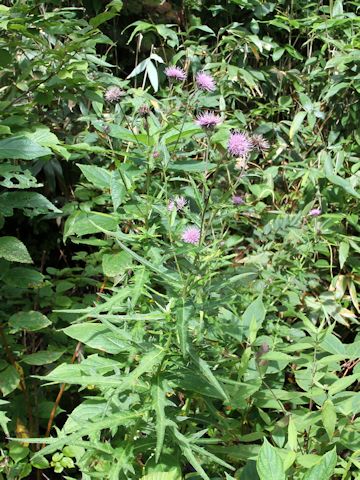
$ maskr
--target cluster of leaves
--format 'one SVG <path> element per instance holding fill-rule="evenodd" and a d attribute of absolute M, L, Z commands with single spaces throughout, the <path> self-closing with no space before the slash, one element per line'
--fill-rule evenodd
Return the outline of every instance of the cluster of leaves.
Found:
<path fill-rule="evenodd" d="M 172 480 L 190 479 L 293 480 L 356 479 L 360 465 L 359 380 L 358 288 L 360 272 L 358 158 L 360 141 L 356 121 L 359 114 L 359 24 L 355 2 L 334 1 L 329 7 L 304 2 L 288 7 L 284 1 L 233 0 L 185 3 L 189 21 L 184 32 L 176 25 L 139 20 L 122 33 L 135 48 L 134 67 L 123 80 L 112 74 L 107 53 L 115 44 L 98 29 L 121 13 L 122 2 L 113 1 L 88 22 L 79 7 L 49 8 L 36 2 L 17 2 L 11 7 L 0 6 L 1 121 L 0 130 L 1 313 L 0 338 L 4 348 L 0 361 L 0 423 L 5 435 L 0 454 L 0 478 L 27 479 L 36 471 L 40 478 L 52 478 Z M 227 152 L 228 139 L 235 129 L 265 137 L 271 149 L 254 149 L 247 157 L 236 159 Z M 208 110 L 216 111 L 223 121 L 215 130 L 199 128 L 195 117 Z M 177 64 L 188 72 L 185 82 L 168 82 L 164 74 L 165 63 Z M 209 92 L 199 89 L 194 79 L 201 69 L 213 75 L 217 89 Z M 200 241 L 185 243 L 183 235 L 189 225 L 199 229 Z M 186 198 L 186 205 L 175 209 L 177 198 Z M 151 49 L 141 48 L 150 37 Z"/>

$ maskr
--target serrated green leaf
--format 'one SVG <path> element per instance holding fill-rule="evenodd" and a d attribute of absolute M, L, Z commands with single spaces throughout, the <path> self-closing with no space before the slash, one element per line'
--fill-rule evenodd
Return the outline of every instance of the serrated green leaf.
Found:
<path fill-rule="evenodd" d="M 283 463 L 279 455 L 276 450 L 265 438 L 262 446 L 259 452 L 257 462 L 257 469 L 260 479 L 261 480 L 285 480 L 285 473 Z"/>
<path fill-rule="evenodd" d="M 195 350 L 190 350 L 189 353 L 191 358 L 195 365 L 200 371 L 206 379 L 218 392 L 225 401 L 229 401 L 228 395 L 225 392 L 223 388 L 211 370 L 207 362 L 198 356 L 194 351 Z"/>
<path fill-rule="evenodd" d="M 332 450 L 323 455 L 319 463 L 306 472 L 302 480 L 329 480 L 334 471 L 336 465 L 337 459 L 336 446 Z"/>
<path fill-rule="evenodd" d="M 155 458 L 156 462 L 158 461 L 163 447 L 165 435 L 166 423 L 165 409 L 166 403 L 166 393 L 161 379 L 158 375 L 155 382 L 152 386 L 151 392 L 152 392 L 153 405 L 156 413 L 156 445 Z"/>
<path fill-rule="evenodd" d="M 111 172 L 104 168 L 93 165 L 87 165 L 77 164 L 78 168 L 79 167 L 86 179 L 96 187 L 100 189 L 105 189 L 110 190 Z"/>
<path fill-rule="evenodd" d="M 126 252 L 123 251 L 115 254 L 104 254 L 102 258 L 102 265 L 103 271 L 105 276 L 110 277 L 115 277 L 124 274 L 128 269 L 132 267 L 132 257 Z"/>
<path fill-rule="evenodd" d="M 32 263 L 32 260 L 26 247 L 20 240 L 14 237 L 10 236 L 0 237 L 0 258 L 4 258 L 5 260 L 22 263 Z"/>

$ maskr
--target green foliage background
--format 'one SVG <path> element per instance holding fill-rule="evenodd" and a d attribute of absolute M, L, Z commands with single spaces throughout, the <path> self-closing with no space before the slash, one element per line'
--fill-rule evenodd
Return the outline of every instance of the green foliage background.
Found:
<path fill-rule="evenodd" d="M 353 1 L 308 2 L 244 0 L 124 1 L 42 2 L 21 0 L 0 4 L 0 301 L 0 428 L 0 478 L 16 480 L 26 478 L 181 480 L 186 479 L 295 480 L 358 479 L 360 466 L 359 317 L 359 121 L 359 2 Z M 226 153 L 229 136 L 234 129 L 265 136 L 271 149 L 254 152 L 240 165 Z M 224 120 L 214 132 L 203 132 L 193 119 L 206 110 L 215 110 Z M 194 85 L 195 74 L 204 69 L 213 75 L 217 86 L 214 93 L 199 92 Z M 165 64 L 185 67 L 188 76 L 184 84 L 169 84 L 164 74 Z M 201 227 L 201 243 L 194 246 L 180 241 L 185 226 Z M 106 101 L 105 92 L 116 85 L 127 94 L 114 104 Z M 168 210 L 168 202 L 180 195 L 187 198 L 187 206 L 180 212 Z M 235 206 L 230 199 L 240 194 L 245 203 Z M 308 213 L 320 208 L 319 217 Z"/>

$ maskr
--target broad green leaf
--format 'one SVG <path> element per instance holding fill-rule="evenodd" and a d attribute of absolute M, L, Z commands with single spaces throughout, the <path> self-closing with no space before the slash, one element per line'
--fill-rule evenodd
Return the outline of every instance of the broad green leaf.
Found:
<path fill-rule="evenodd" d="M 111 174 L 110 182 L 110 186 L 111 196 L 114 210 L 115 212 L 118 208 L 123 202 L 125 198 L 126 193 L 126 189 L 119 173 L 117 170 L 113 170 Z"/>
<path fill-rule="evenodd" d="M 320 344 L 321 348 L 330 353 L 334 355 L 342 355 L 345 359 L 346 357 L 346 348 L 344 344 L 334 335 L 331 333 L 327 333 Z"/>
<path fill-rule="evenodd" d="M 0 141 L 0 159 L 14 159 L 31 160 L 48 155 L 52 153 L 50 149 L 42 146 L 25 137 L 13 137 L 1 140 Z"/>
<path fill-rule="evenodd" d="M 9 432 L 6 424 L 10 422 L 10 418 L 7 417 L 5 413 L 6 412 L 0 411 L 0 425 L 3 431 L 6 435 L 7 436 L 9 436 Z M 1 390 L 1 385 L 0 388 Z"/>
<path fill-rule="evenodd" d="M 339 83 L 338 83 L 331 85 L 326 94 L 324 98 L 324 100 L 327 100 L 342 90 L 349 87 L 349 83 L 347 82 L 341 82 Z"/>
<path fill-rule="evenodd" d="M 276 450 L 265 438 L 262 446 L 259 451 L 257 462 L 257 469 L 260 479 L 261 480 L 285 480 L 285 473 L 283 463 L 279 455 Z"/>
<path fill-rule="evenodd" d="M 289 362 L 294 361 L 294 357 L 285 353 L 281 352 L 272 351 L 265 353 L 261 356 L 261 359 L 265 360 L 276 361 L 281 361 Z"/>
<path fill-rule="evenodd" d="M 36 130 L 32 132 L 25 132 L 25 136 L 32 141 L 38 144 L 43 147 L 51 147 L 55 145 L 59 144 L 59 140 L 55 134 L 51 132 L 49 128 L 45 126 L 41 126 L 41 127 L 36 128 Z"/>
<path fill-rule="evenodd" d="M 65 350 L 61 351 L 43 350 L 45 351 L 39 351 L 35 353 L 23 356 L 22 359 L 23 362 L 29 365 L 33 365 L 38 366 L 49 364 L 54 362 L 60 358 L 63 354 Z"/>
<path fill-rule="evenodd" d="M 23 210 L 25 215 L 31 217 L 43 214 L 47 214 L 50 212 L 61 213 L 61 211 L 41 194 L 34 192 L 29 192 L 5 192 L 0 195 L 0 211 L 5 216 L 12 216 L 15 208 Z"/>
<path fill-rule="evenodd" d="M 303 111 L 299 111 L 301 112 L 297 112 L 294 118 L 290 128 L 289 135 L 290 140 L 292 140 L 300 128 L 307 114 L 307 112 Z"/>
<path fill-rule="evenodd" d="M 3 236 L 5 237 L 0 237 L 0 258 L 4 258 L 5 260 L 22 263 L 32 263 L 32 260 L 26 247 L 20 240 L 15 237 L 7 236 Z"/>
<path fill-rule="evenodd" d="M 4 396 L 8 395 L 12 392 L 19 386 L 20 382 L 20 376 L 18 370 L 12 365 L 8 365 L 5 369 L 0 371 L 0 390 Z"/>
<path fill-rule="evenodd" d="M 116 354 L 128 350 L 129 346 L 128 342 L 129 338 L 125 331 L 118 329 L 118 333 L 115 335 L 109 328 L 102 324 L 96 323 L 82 323 L 80 324 L 74 324 L 68 327 L 63 330 L 65 334 L 95 349 L 109 353 Z"/>
<path fill-rule="evenodd" d="M 334 382 L 328 389 L 329 395 L 334 395 L 344 390 L 345 390 L 356 381 L 360 379 L 360 372 L 339 379 Z"/>
<path fill-rule="evenodd" d="M 11 316 L 9 320 L 9 325 L 12 327 L 13 331 L 25 330 L 30 331 L 35 331 L 40 330 L 50 325 L 51 321 L 44 315 L 40 312 L 36 311 L 21 311 Z"/>
<path fill-rule="evenodd" d="M 102 265 L 103 271 L 105 276 L 111 277 L 115 277 L 124 274 L 128 269 L 132 267 L 132 258 L 127 252 L 123 251 L 118 253 L 112 254 L 104 254 L 102 258 Z"/>
<path fill-rule="evenodd" d="M 109 190 L 110 188 L 111 172 L 104 168 L 92 165 L 87 165 L 77 164 L 78 168 L 79 167 L 86 179 L 96 187 L 102 190 L 104 189 Z"/>
<path fill-rule="evenodd" d="M 328 480 L 333 474 L 336 465 L 337 459 L 336 446 L 333 449 L 322 456 L 320 462 L 305 473 L 303 480 Z"/>
<path fill-rule="evenodd" d="M 177 472 L 172 471 L 174 472 L 154 472 L 146 475 L 140 478 L 142 479 L 139 480 L 182 480 L 182 477 L 177 474 Z"/>
<path fill-rule="evenodd" d="M 334 434 L 335 429 L 337 421 L 337 417 L 335 409 L 333 402 L 329 399 L 328 399 L 323 403 L 321 411 L 322 421 L 330 440 L 331 440 Z"/>
<path fill-rule="evenodd" d="M 343 0 L 335 0 L 335 1 L 332 7 L 331 13 L 331 17 L 342 16 L 343 14 Z"/>
<path fill-rule="evenodd" d="M 68 217 L 64 226 L 64 242 L 70 236 L 74 235 L 79 236 L 100 232 L 102 228 L 108 231 L 115 230 L 118 226 L 118 220 L 113 216 L 105 213 L 97 212 L 88 212 L 76 211 Z"/>
<path fill-rule="evenodd" d="M 262 296 L 257 297 L 247 308 L 242 316 L 239 327 L 243 336 L 248 337 L 250 329 L 252 323 L 256 325 L 257 330 L 260 328 L 265 318 L 266 311 L 263 304 L 262 300 Z"/>
<path fill-rule="evenodd" d="M 36 288 L 42 285 L 44 277 L 40 272 L 32 268 L 20 267 L 11 268 L 6 277 L 6 283 L 11 286 L 23 289 L 26 288 Z"/>

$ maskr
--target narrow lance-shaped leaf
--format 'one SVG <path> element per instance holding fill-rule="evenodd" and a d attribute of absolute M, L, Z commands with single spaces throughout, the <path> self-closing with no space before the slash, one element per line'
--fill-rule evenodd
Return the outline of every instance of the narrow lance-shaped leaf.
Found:
<path fill-rule="evenodd" d="M 323 424 L 328 435 L 330 440 L 332 439 L 335 430 L 337 419 L 335 408 L 332 401 L 329 399 L 327 399 L 322 406 L 321 414 L 322 418 Z"/>
<path fill-rule="evenodd" d="M 224 390 L 220 384 L 211 370 L 207 362 L 201 358 L 197 356 L 197 354 L 192 350 L 189 351 L 190 355 L 194 363 L 211 385 L 217 390 L 224 400 L 228 401 L 228 397 Z"/>
<path fill-rule="evenodd" d="M 290 128 L 289 137 L 291 141 L 300 128 L 307 114 L 305 111 L 299 111 L 301 112 L 297 112 L 294 118 Z"/>
<path fill-rule="evenodd" d="M 156 462 L 158 462 L 164 443 L 166 424 L 165 408 L 166 404 L 166 392 L 163 385 L 163 381 L 159 375 L 153 385 L 151 390 L 154 408 L 156 413 L 156 449 L 155 458 Z"/>

